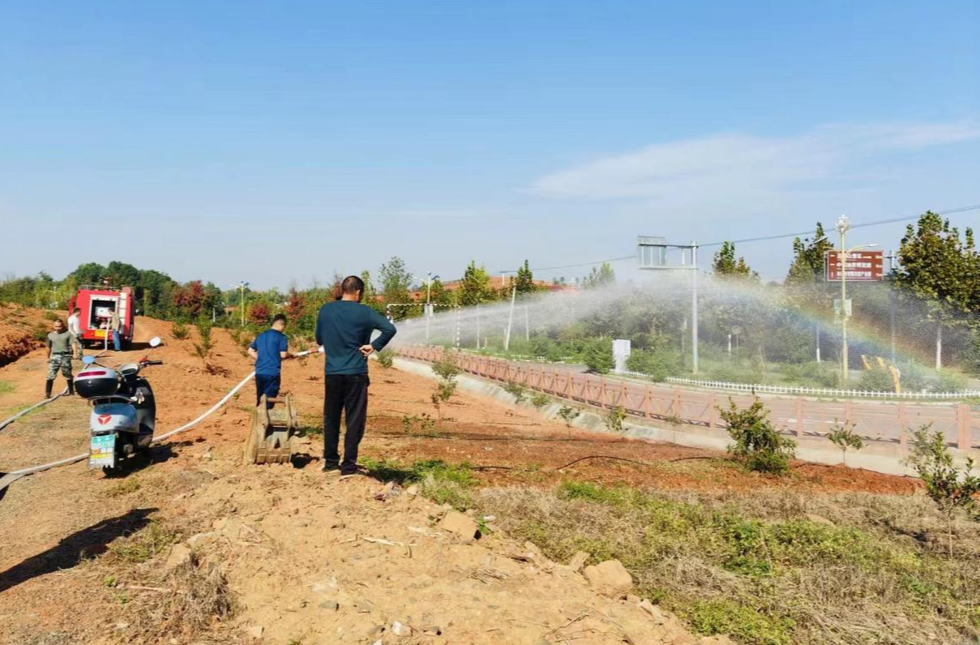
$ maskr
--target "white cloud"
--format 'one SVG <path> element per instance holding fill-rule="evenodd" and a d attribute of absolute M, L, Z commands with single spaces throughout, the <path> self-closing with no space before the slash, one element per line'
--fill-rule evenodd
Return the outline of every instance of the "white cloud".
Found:
<path fill-rule="evenodd" d="M 541 177 L 530 187 L 534 194 L 556 198 L 598 200 L 623 199 L 650 202 L 661 208 L 682 208 L 694 211 L 734 207 L 740 210 L 759 210 L 783 207 L 808 195 L 860 191 L 860 162 L 901 150 L 913 150 L 980 139 L 980 124 L 973 122 L 949 122 L 864 125 L 827 125 L 789 137 L 764 137 L 741 134 L 724 134 L 652 145 L 630 153 L 603 158 Z"/>

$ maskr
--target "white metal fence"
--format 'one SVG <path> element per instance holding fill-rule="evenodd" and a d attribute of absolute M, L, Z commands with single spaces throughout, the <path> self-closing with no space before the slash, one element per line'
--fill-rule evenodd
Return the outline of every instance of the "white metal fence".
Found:
<path fill-rule="evenodd" d="M 980 397 L 980 391 L 974 390 L 955 392 L 906 392 L 898 393 L 882 391 L 844 390 L 756 384 L 750 384 L 668 377 L 665 381 L 674 384 L 742 392 L 810 396 L 837 398 L 867 398 L 917 400 L 962 400 Z M 620 372 L 620 374 L 645 378 L 650 378 L 640 373 L 628 372 Z"/>

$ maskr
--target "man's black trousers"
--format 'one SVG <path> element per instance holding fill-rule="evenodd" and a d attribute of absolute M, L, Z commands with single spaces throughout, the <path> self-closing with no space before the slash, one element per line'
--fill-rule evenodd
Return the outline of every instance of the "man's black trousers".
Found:
<path fill-rule="evenodd" d="M 341 375 L 327 374 L 325 378 L 324 419 L 324 464 L 327 469 L 340 467 L 341 474 L 351 474 L 357 471 L 358 448 L 365 430 L 367 411 L 369 378 L 367 374 Z M 344 453 L 342 463 L 338 451 L 340 431 L 341 411 L 346 415 L 346 432 L 344 440 Z"/>

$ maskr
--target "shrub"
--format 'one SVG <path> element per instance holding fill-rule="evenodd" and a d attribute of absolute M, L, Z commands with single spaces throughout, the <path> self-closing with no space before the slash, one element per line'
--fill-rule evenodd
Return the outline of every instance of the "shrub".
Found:
<path fill-rule="evenodd" d="M 853 432 L 854 424 L 837 424 L 834 430 L 828 433 L 827 438 L 842 451 L 842 461 L 846 466 L 846 453 L 848 449 L 861 450 L 864 446 L 863 440 L 860 436 Z"/>
<path fill-rule="evenodd" d="M 892 376 L 888 371 L 880 369 L 871 369 L 863 371 L 858 384 L 859 389 L 868 391 L 889 392 L 894 391 L 894 384 Z"/>
<path fill-rule="evenodd" d="M 942 392 L 957 392 L 962 390 L 966 387 L 967 379 L 961 374 L 944 369 L 939 374 L 938 380 L 933 391 Z"/>
<path fill-rule="evenodd" d="M 734 442 L 727 450 L 749 470 L 768 473 L 779 474 L 788 470 L 790 461 L 794 455 L 796 443 L 792 440 L 779 434 L 769 420 L 769 412 L 764 407 L 761 401 L 757 400 L 747 409 L 740 410 L 731 398 L 729 409 L 719 408 L 721 417 L 728 426 L 728 431 Z"/>
<path fill-rule="evenodd" d="M 718 365 L 711 369 L 709 373 L 710 378 L 717 381 L 736 383 L 758 384 L 763 382 L 764 375 L 758 370 L 758 364 L 751 366 L 745 366 L 738 363 L 728 363 Z"/>
<path fill-rule="evenodd" d="M 900 383 L 903 391 L 914 392 L 920 392 L 928 388 L 929 383 L 926 372 L 918 363 L 910 362 L 899 366 L 900 374 Z"/>
<path fill-rule="evenodd" d="M 42 323 L 38 323 L 32 328 L 31 335 L 31 339 L 38 341 L 46 341 L 48 333 L 52 330 L 48 326 Z"/>
<path fill-rule="evenodd" d="M 535 393 L 530 400 L 532 406 L 539 410 L 551 402 L 551 398 L 543 393 Z"/>
<path fill-rule="evenodd" d="M 976 505 L 975 495 L 980 492 L 980 478 L 972 473 L 974 462 L 973 457 L 967 458 L 963 468 L 959 469 L 954 465 L 953 457 L 946 444 L 944 435 L 939 431 L 929 433 L 930 425 L 925 425 L 914 431 L 910 455 L 907 460 L 908 464 L 913 467 L 925 485 L 928 494 L 945 518 L 947 523 L 948 553 L 950 559 L 953 554 L 952 519 L 957 510 L 971 511 Z"/>
<path fill-rule="evenodd" d="M 188 326 L 185 321 L 178 319 L 172 324 L 171 335 L 176 340 L 184 340 L 189 337 L 190 331 Z"/>
<path fill-rule="evenodd" d="M 527 397 L 527 389 L 525 385 L 512 381 L 510 381 L 505 384 L 503 389 L 508 393 L 514 397 L 516 402 L 519 403 L 523 402 Z"/>
<path fill-rule="evenodd" d="M 575 408 L 564 404 L 558 411 L 558 415 L 565 423 L 567 428 L 570 430 L 573 422 L 581 413 Z"/>
<path fill-rule="evenodd" d="M 402 425 L 405 433 L 409 435 L 418 434 L 427 435 L 431 434 L 435 426 L 435 422 L 428 414 L 424 413 L 421 416 L 417 415 L 409 416 L 405 414 L 402 418 Z"/>
<path fill-rule="evenodd" d="M 211 321 L 205 317 L 200 317 L 196 323 L 196 327 L 199 335 L 199 342 L 194 343 L 194 355 L 202 359 L 206 366 L 211 357 L 213 349 L 213 344 L 211 332 L 213 327 Z"/>
<path fill-rule="evenodd" d="M 647 374 L 653 381 L 661 382 L 670 376 L 679 372 L 679 361 L 676 355 L 663 352 L 654 352 L 643 350 L 633 350 L 627 361 L 627 368 L 631 371 Z"/>
<path fill-rule="evenodd" d="M 377 353 L 377 360 L 379 365 L 384 369 L 388 369 L 392 367 L 394 363 L 394 356 L 395 354 L 393 350 L 386 348 Z"/>
<path fill-rule="evenodd" d="M 588 342 L 583 349 L 581 355 L 581 359 L 587 367 L 590 372 L 601 374 L 608 373 L 614 366 L 614 361 L 612 353 L 612 344 L 610 340 L 601 338 Z"/>
<path fill-rule="evenodd" d="M 247 317 L 249 322 L 253 324 L 262 325 L 266 325 L 271 317 L 271 309 L 268 304 L 261 302 L 256 302 L 249 307 Z"/>
<path fill-rule="evenodd" d="M 805 387 L 811 387 L 832 389 L 838 387 L 840 383 L 840 374 L 834 362 L 823 362 L 809 361 L 801 363 L 785 364 L 780 367 L 780 374 L 783 380 L 790 384 Z"/>
<path fill-rule="evenodd" d="M 623 421 L 626 419 L 626 412 L 622 407 L 618 406 L 611 409 L 607 414 L 605 418 L 605 424 L 609 430 L 618 433 L 624 433 Z"/>
<path fill-rule="evenodd" d="M 439 360 L 433 363 L 431 367 L 432 371 L 438 376 L 445 381 L 453 381 L 459 375 L 461 371 L 454 359 L 448 353 Z"/>
<path fill-rule="evenodd" d="M 51 311 L 46 311 L 43 316 L 44 319 L 52 322 L 59 319 L 59 314 L 55 312 Z"/>

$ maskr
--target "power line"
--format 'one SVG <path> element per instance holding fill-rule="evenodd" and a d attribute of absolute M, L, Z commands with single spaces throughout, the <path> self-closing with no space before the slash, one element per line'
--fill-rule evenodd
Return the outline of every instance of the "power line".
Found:
<path fill-rule="evenodd" d="M 814 234 L 815 230 L 808 231 L 741 239 L 727 241 L 733 244 L 775 240 Z M 851 225 L 851 229 L 876 226 L 881 225 L 911 221 L 920 217 L 920 215 L 913 215 Z M 980 204 L 975 204 L 936 212 L 937 215 L 947 215 L 980 210 Z M 720 246 L 726 242 L 721 241 L 697 245 L 700 247 L 707 247 Z"/>
<path fill-rule="evenodd" d="M 703 244 L 698 244 L 699 248 L 720 246 L 726 242 L 734 244 L 741 244 L 799 237 L 814 234 L 816 230 L 812 229 L 807 231 L 798 232 L 714 242 Z M 566 265 L 546 267 L 531 267 L 532 272 L 536 271 L 540 272 L 547 271 L 592 266 L 610 262 L 617 262 L 636 258 L 635 254 L 607 259 Z M 921 216 L 919 215 L 892 218 L 850 225 L 852 229 L 876 226 L 888 224 L 912 221 Z M 937 215 L 947 215 L 980 210 L 980 203 L 936 212 Z M 503 274 L 516 273 L 517 269 L 496 272 Z"/>

